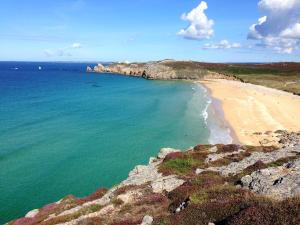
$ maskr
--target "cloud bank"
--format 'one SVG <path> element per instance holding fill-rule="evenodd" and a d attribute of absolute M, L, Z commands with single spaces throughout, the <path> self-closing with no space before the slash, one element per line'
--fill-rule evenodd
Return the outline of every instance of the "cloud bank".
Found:
<path fill-rule="evenodd" d="M 239 43 L 231 43 L 227 40 L 223 40 L 218 43 L 214 44 L 210 43 L 205 44 L 203 47 L 203 49 L 229 49 L 240 48 L 243 46 Z"/>
<path fill-rule="evenodd" d="M 290 54 L 299 48 L 300 42 L 300 0 L 260 0 L 258 4 L 258 8 L 264 15 L 263 17 L 259 18 L 257 23 L 252 25 L 248 34 L 249 39 L 259 40 L 261 42 L 257 45 L 273 49 L 279 53 L 283 53 Z"/>
<path fill-rule="evenodd" d="M 58 56 L 62 57 L 63 56 L 72 56 L 71 52 L 69 51 L 73 49 L 78 49 L 82 48 L 82 45 L 79 43 L 73 43 L 73 44 L 64 48 L 59 49 L 57 50 L 53 50 L 55 51 L 48 49 L 44 50 L 44 54 L 48 57 Z"/>
<path fill-rule="evenodd" d="M 185 29 L 179 30 L 178 35 L 185 37 L 183 38 L 198 40 L 208 39 L 212 37 L 214 33 L 213 27 L 214 23 L 214 21 L 208 18 L 204 11 L 209 8 L 208 7 L 207 3 L 205 1 L 201 1 L 201 2 L 197 7 L 193 9 L 188 13 L 184 13 L 181 17 L 182 20 L 187 21 L 189 22 L 189 26 Z"/>

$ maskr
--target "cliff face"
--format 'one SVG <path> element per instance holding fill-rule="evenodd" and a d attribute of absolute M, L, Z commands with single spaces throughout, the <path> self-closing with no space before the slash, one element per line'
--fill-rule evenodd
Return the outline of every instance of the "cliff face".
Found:
<path fill-rule="evenodd" d="M 69 196 L 59 201 L 29 212 L 25 217 L 8 223 L 13 225 L 30 224 L 105 224 L 112 225 L 141 224 L 145 225 L 160 224 L 205 225 L 209 224 L 258 225 L 279 225 L 284 224 L 299 225 L 300 219 L 300 133 L 289 133 L 282 131 L 278 131 L 269 135 L 277 136 L 279 141 L 277 147 L 267 146 L 256 147 L 233 145 L 199 145 L 186 151 L 167 148 L 162 149 L 156 158 L 150 158 L 149 165 L 143 166 L 136 166 L 130 173 L 128 178 L 120 184 L 109 190 L 100 189 L 95 193 L 83 199 L 79 199 L 73 196 Z"/>
<path fill-rule="evenodd" d="M 106 73 L 116 73 L 129 76 L 133 76 L 142 77 L 147 79 L 160 80 L 182 79 L 189 80 L 197 80 L 202 79 L 206 77 L 219 78 L 232 79 L 236 79 L 232 76 L 228 76 L 218 73 L 210 71 L 205 68 L 204 64 L 196 62 L 190 61 L 179 61 L 166 60 L 162 61 L 143 63 L 134 63 L 128 64 L 120 63 L 112 64 L 106 67 L 100 64 L 96 65 L 92 71 L 90 67 L 86 68 L 88 72 Z"/>

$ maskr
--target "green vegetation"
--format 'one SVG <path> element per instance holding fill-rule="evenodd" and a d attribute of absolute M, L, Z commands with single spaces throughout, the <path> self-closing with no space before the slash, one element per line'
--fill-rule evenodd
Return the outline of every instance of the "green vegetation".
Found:
<path fill-rule="evenodd" d="M 282 158 L 277 160 L 277 161 L 266 164 L 266 167 L 276 167 L 281 166 L 286 163 L 293 160 L 298 159 L 300 156 L 300 155 L 296 155 L 298 156 L 294 156 Z"/>
<path fill-rule="evenodd" d="M 188 173 L 197 165 L 197 161 L 194 159 L 190 157 L 186 157 L 188 158 L 182 158 L 172 159 L 164 163 L 160 169 L 164 172 L 169 171 L 169 172 L 181 175 L 184 175 Z"/>
<path fill-rule="evenodd" d="M 286 91 L 300 95 L 300 63 L 282 63 L 260 64 L 232 64 L 212 63 L 208 63 L 188 61 L 167 61 L 162 63 L 170 67 L 175 70 L 178 77 L 181 78 L 193 79 L 197 79 L 201 78 L 209 73 L 209 71 L 233 77 L 240 80 L 244 82 L 265 86 Z"/>
<path fill-rule="evenodd" d="M 190 197 L 191 202 L 194 204 L 202 204 L 208 201 L 209 200 L 209 196 L 207 192 L 208 191 L 206 191 L 203 189 L 202 189 L 197 192 L 193 193 Z"/>
<path fill-rule="evenodd" d="M 300 95 L 300 63 L 275 63 L 273 64 L 226 64 L 222 66 L 216 66 L 214 67 L 210 66 L 209 70 L 215 72 L 221 73 L 227 75 L 234 76 L 240 79 L 245 82 L 260 85 L 282 90 L 290 92 L 295 94 Z"/>

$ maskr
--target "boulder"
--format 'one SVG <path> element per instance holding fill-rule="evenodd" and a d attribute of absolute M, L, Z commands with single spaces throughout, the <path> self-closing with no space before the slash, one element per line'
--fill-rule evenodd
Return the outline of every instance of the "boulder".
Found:
<path fill-rule="evenodd" d="M 146 217 L 145 215 L 141 224 L 142 225 L 151 225 L 153 221 L 153 217 L 148 215 L 146 215 Z"/>

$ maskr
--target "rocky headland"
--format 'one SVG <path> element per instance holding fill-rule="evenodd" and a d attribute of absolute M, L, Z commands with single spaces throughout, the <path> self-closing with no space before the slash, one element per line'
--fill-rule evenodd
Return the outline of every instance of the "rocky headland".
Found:
<path fill-rule="evenodd" d="M 87 66 L 87 72 L 106 73 L 114 73 L 129 76 L 142 77 L 146 79 L 155 80 L 196 80 L 208 78 L 217 78 L 236 80 L 240 80 L 233 75 L 227 75 L 209 70 L 203 63 L 191 61 L 182 61 L 166 60 L 162 60 L 164 61 L 159 61 L 143 63 L 114 63 L 107 66 L 106 67 L 101 64 L 99 64 L 93 68 Z"/>
<path fill-rule="evenodd" d="M 128 178 L 116 186 L 108 190 L 102 189 L 87 197 L 79 199 L 73 196 L 68 196 L 58 201 L 27 213 L 25 217 L 8 223 L 12 225 L 39 224 L 63 224 L 67 225 L 80 224 L 101 224 L 116 225 L 137 224 L 148 225 L 152 224 L 215 225 L 231 224 L 236 225 L 248 224 L 263 225 L 299 225 L 300 221 L 300 133 L 279 130 L 271 134 L 277 137 L 278 141 L 274 146 L 220 145 L 199 145 L 184 151 L 168 148 L 161 149 L 157 157 L 150 158 L 148 165 L 136 166 L 129 174 Z"/>
<path fill-rule="evenodd" d="M 169 80 L 173 79 L 180 80 L 191 80 L 220 79 L 243 81 L 242 82 L 265 86 L 289 92 L 300 95 L 300 63 L 289 62 L 257 64 L 253 63 L 210 63 L 191 61 L 161 60 L 163 61 L 153 61 L 142 63 L 113 63 L 106 66 L 99 64 L 93 68 L 87 66 L 87 72 L 104 73 L 115 73 L 128 76 L 142 77 L 147 79 L 162 80 Z"/>

